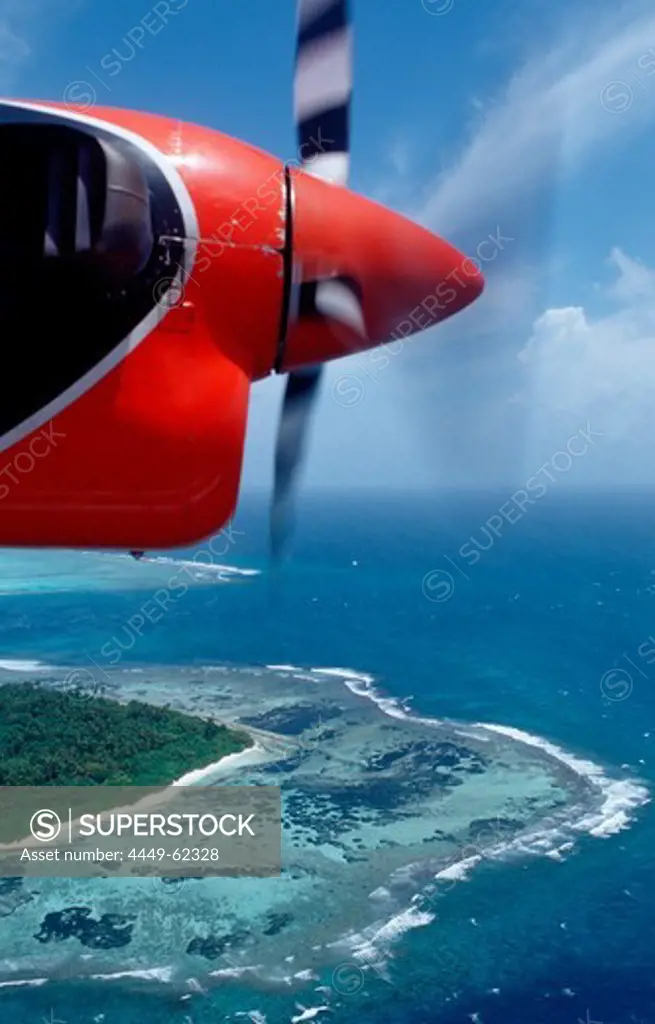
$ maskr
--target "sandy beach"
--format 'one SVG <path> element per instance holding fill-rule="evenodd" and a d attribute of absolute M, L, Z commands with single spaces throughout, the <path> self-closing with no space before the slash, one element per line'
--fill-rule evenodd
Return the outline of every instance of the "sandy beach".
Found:
<path fill-rule="evenodd" d="M 199 769 L 192 770 L 173 782 L 173 786 L 187 786 L 202 783 L 207 783 L 218 775 L 230 772 L 236 768 L 249 766 L 257 764 L 267 759 L 267 752 L 256 739 L 253 745 L 241 751 L 226 755 L 219 760 Z"/>

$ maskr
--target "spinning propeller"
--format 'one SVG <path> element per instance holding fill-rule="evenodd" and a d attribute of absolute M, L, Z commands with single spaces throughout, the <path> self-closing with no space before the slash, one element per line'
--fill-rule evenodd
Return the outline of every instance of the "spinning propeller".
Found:
<path fill-rule="evenodd" d="M 298 149 L 303 170 L 335 186 L 348 185 L 350 160 L 350 113 L 352 89 L 352 36 L 347 0 L 298 0 L 298 13 L 294 100 Z M 276 447 L 273 500 L 271 514 L 271 552 L 274 560 L 280 557 L 289 532 L 293 491 L 303 459 L 311 417 L 318 398 L 323 366 L 319 362 L 289 373 L 282 406 Z M 294 267 L 290 314 L 291 318 L 316 317 L 344 323 L 364 338 L 366 332 L 360 294 L 355 281 L 336 276 L 303 282 L 301 264 Z"/>
<path fill-rule="evenodd" d="M 311 421 L 319 395 L 324 362 L 379 345 L 392 337 L 407 336 L 438 323 L 469 305 L 482 291 L 484 282 L 478 266 L 450 244 L 412 221 L 349 191 L 351 93 L 352 89 L 352 36 L 348 0 L 298 0 L 298 15 L 294 102 L 301 169 L 289 175 L 288 229 L 290 240 L 291 281 L 286 323 L 275 368 L 277 372 L 288 372 L 277 437 L 270 525 L 271 556 L 277 562 L 290 534 L 293 500 Z"/>

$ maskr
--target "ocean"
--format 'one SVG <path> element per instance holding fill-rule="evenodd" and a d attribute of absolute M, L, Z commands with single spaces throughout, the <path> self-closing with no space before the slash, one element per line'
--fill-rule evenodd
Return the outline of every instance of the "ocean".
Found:
<path fill-rule="evenodd" d="M 314 494 L 302 501 L 290 560 L 274 574 L 267 567 L 266 497 L 244 497 L 233 523 L 212 545 L 164 556 L 172 574 L 183 563 L 208 564 L 204 579 L 178 593 L 160 617 L 150 611 L 152 566 L 112 555 L 90 559 L 82 554 L 5 552 L 0 559 L 0 658 L 4 669 L 73 664 L 89 676 L 151 665 L 332 667 L 371 678 L 376 691 L 398 699 L 420 717 L 507 726 L 579 759 L 617 782 L 603 828 L 585 832 L 558 858 L 527 849 L 483 861 L 457 878 L 425 926 L 402 929 L 385 972 L 367 972 L 365 982 L 332 998 L 329 973 L 306 992 L 272 991 L 242 982 L 181 998 L 162 985 L 154 992 L 112 982 L 49 981 L 43 985 L 0 988 L 0 1021 L 79 1024 L 202 1024 L 224 1020 L 283 1021 L 323 1020 L 407 1024 L 443 1023 L 632 1024 L 655 1021 L 655 957 L 652 940 L 655 895 L 652 886 L 655 810 L 648 801 L 630 798 L 655 784 L 655 533 L 651 524 L 652 494 L 549 494 L 506 516 L 510 492 L 462 495 Z M 216 563 L 259 571 L 256 576 L 217 571 Z"/>

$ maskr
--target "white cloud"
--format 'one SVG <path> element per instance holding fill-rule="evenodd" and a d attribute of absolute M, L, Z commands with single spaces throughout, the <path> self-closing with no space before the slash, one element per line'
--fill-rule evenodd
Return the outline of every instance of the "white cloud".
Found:
<path fill-rule="evenodd" d="M 457 243 L 459 238 L 492 229 L 505 208 L 513 207 L 541 186 L 554 184 L 558 175 L 577 167 L 619 136 L 625 145 L 627 131 L 637 131 L 655 118 L 655 12 L 635 16 L 634 4 L 619 16 L 600 12 L 583 34 L 578 31 L 574 47 L 568 43 L 526 64 L 510 81 L 503 95 L 491 102 L 481 120 L 477 117 L 476 130 L 452 165 L 438 178 L 416 218 Z"/>
<path fill-rule="evenodd" d="M 645 469 L 655 480 L 655 458 L 643 459 L 655 436 L 655 271 L 616 248 L 609 257 L 616 277 L 601 297 L 614 308 L 602 317 L 581 306 L 548 309 L 535 321 L 540 285 L 547 284 L 548 230 L 552 225 L 550 202 L 562 177 L 581 170 L 609 147 L 627 147 L 635 134 L 655 120 L 655 12 L 629 3 L 616 11 L 599 9 L 583 28 L 570 24 L 571 38 L 526 64 L 511 80 L 502 94 L 478 108 L 470 136 L 445 171 L 434 181 L 423 204 L 409 214 L 469 252 L 496 227 L 516 239 L 486 271 L 486 293 L 471 308 L 435 330 L 433 338 L 418 338 L 371 382 L 353 360 L 339 361 L 328 374 L 352 374 L 361 380 L 366 394 L 354 408 L 341 409 L 325 387 L 309 449 L 308 484 L 329 480 L 355 484 L 363 478 L 397 486 L 422 483 L 416 424 L 437 382 L 441 386 L 425 415 L 425 433 L 442 454 L 443 480 L 486 483 L 541 464 L 590 418 L 594 428 L 605 433 L 603 444 L 576 471 L 574 484 L 622 479 L 644 480 Z M 475 338 L 474 366 L 456 366 L 459 341 Z M 271 418 L 270 389 L 254 418 L 260 425 L 265 408 Z M 532 334 L 517 363 L 512 355 L 521 339 Z"/>
<path fill-rule="evenodd" d="M 607 439 L 604 456 L 597 467 L 603 477 L 636 483 L 652 482 L 655 477 L 654 443 L 655 439 L 655 271 L 616 248 L 609 257 L 617 272 L 617 278 L 607 290 L 607 297 L 615 300 L 617 308 L 603 316 L 594 316 L 582 307 L 549 308 L 535 321 L 531 337 L 519 355 L 529 377 L 528 386 L 512 400 L 520 403 L 529 411 L 529 449 L 542 450 L 555 442 L 565 429 L 589 420 Z"/>
<path fill-rule="evenodd" d="M 0 64 L 3 68 L 12 67 L 28 56 L 30 52 L 30 48 L 26 40 L 14 32 L 7 21 L 0 21 Z"/>
<path fill-rule="evenodd" d="M 404 353 L 387 361 L 371 362 L 368 352 L 359 356 L 327 363 L 315 412 L 310 424 L 305 463 L 302 470 L 299 490 L 330 487 L 337 489 L 350 487 L 379 486 L 391 481 L 398 487 L 424 486 L 426 481 L 416 456 L 415 416 L 411 410 L 412 387 L 398 370 Z M 243 482 L 245 488 L 271 488 L 275 441 L 286 378 L 272 377 L 255 384 L 251 393 Z"/>
<path fill-rule="evenodd" d="M 28 58 L 32 57 L 47 38 L 54 22 L 69 15 L 84 3 L 84 0 L 0 0 L 0 91 L 10 94 L 19 83 L 21 72 Z"/>
<path fill-rule="evenodd" d="M 652 301 L 655 294 L 655 271 L 645 267 L 641 261 L 627 257 L 620 248 L 614 247 L 611 253 L 608 262 L 616 267 L 619 272 L 619 276 L 609 291 L 610 295 L 619 300 L 629 302 L 633 300 L 645 300 L 646 304 Z"/>
<path fill-rule="evenodd" d="M 14 83 L 21 65 L 31 53 L 31 48 L 25 36 L 24 21 L 12 0 L 0 0 L 0 86 L 4 92 L 10 90 Z"/>
<path fill-rule="evenodd" d="M 406 177 L 411 171 L 411 152 L 407 141 L 403 139 L 398 139 L 390 146 L 388 158 L 391 168 L 397 177 L 402 178 Z"/>

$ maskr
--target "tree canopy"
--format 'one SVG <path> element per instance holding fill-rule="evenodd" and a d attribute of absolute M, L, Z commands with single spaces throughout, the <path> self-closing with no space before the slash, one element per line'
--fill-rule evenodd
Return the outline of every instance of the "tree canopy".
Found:
<path fill-rule="evenodd" d="M 78 693 L 57 690 L 34 683 L 12 683 L 0 686 L 0 785 L 31 786 L 56 785 L 167 785 L 186 773 L 250 746 L 252 741 L 247 734 L 199 717 L 133 700 L 125 704 L 100 696 L 81 697 Z"/>

